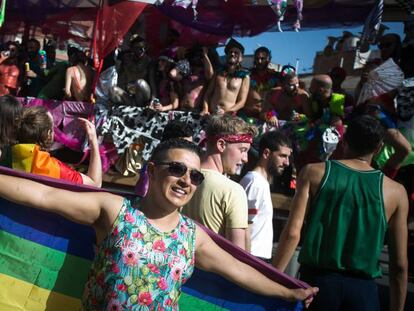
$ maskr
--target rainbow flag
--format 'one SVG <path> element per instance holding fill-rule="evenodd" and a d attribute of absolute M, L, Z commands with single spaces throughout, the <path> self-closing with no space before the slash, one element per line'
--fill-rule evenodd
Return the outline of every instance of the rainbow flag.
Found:
<path fill-rule="evenodd" d="M 0 310 L 5 311 L 28 310 L 71 311 L 80 309 L 83 289 L 94 255 L 95 236 L 92 228 L 71 222 L 60 216 L 25 207 L 0 198 Z M 180 301 L 180 310 L 299 310 L 303 307 L 300 302 L 292 303 L 251 293 L 217 275 L 196 269 L 192 278 L 185 284 Z M 308 287 L 304 283 L 286 276 L 241 250 L 219 236 L 212 234 L 217 243 L 235 256 L 288 287 Z M 28 178 L 56 187 L 79 192 L 90 191 L 103 191 L 87 186 L 75 185 L 62 181 L 46 177 L 27 174 L 0 167 L 0 173 Z"/>
<path fill-rule="evenodd" d="M 29 173 L 61 179 L 68 180 L 81 185 L 83 182 L 82 178 L 79 172 L 76 171 L 57 159 L 51 156 L 48 152 L 42 151 L 38 145 L 34 144 L 17 144 L 11 147 L 11 168 Z"/>

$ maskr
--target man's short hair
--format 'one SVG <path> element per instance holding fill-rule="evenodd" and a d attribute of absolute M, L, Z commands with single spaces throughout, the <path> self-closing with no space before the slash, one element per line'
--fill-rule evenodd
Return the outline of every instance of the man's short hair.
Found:
<path fill-rule="evenodd" d="M 383 140 L 385 129 L 378 120 L 371 116 L 366 115 L 356 117 L 349 122 L 347 129 L 344 136 L 344 139 L 351 151 L 357 156 L 363 156 L 375 152 L 379 145 Z"/>
<path fill-rule="evenodd" d="M 246 122 L 242 119 L 238 117 L 229 115 L 222 116 L 216 116 L 212 117 L 207 124 L 206 129 L 205 128 L 207 138 L 211 138 L 213 137 L 226 135 L 245 134 L 251 135 L 254 138 L 257 134 L 257 128 L 254 126 Z"/>
<path fill-rule="evenodd" d="M 254 53 L 254 57 L 256 57 L 257 54 L 262 52 L 267 54 L 269 58 L 270 61 L 272 56 L 271 53 L 271 52 L 267 47 L 263 46 L 260 46 L 262 47 L 257 48 Z"/>
<path fill-rule="evenodd" d="M 224 51 L 227 56 L 231 48 L 236 48 L 240 50 L 242 55 L 243 53 L 244 55 L 245 50 L 242 44 L 240 43 L 236 40 L 232 38 L 231 38 L 226 45 Z"/>
<path fill-rule="evenodd" d="M 189 151 L 195 154 L 199 157 L 201 157 L 201 150 L 199 146 L 193 143 L 183 139 L 174 138 L 176 139 L 171 139 L 164 141 L 157 145 L 157 146 L 154 150 L 149 160 L 151 162 L 162 162 L 167 159 L 166 158 L 168 151 L 174 149 L 181 149 Z"/>
<path fill-rule="evenodd" d="M 179 138 L 190 137 L 194 136 L 194 129 L 187 123 L 183 122 L 179 120 L 173 120 L 169 122 L 168 122 L 164 129 L 161 141 L 165 141 L 169 139 Z"/>
<path fill-rule="evenodd" d="M 277 151 L 282 147 L 287 147 L 291 148 L 291 140 L 280 131 L 271 131 L 262 135 L 260 139 L 259 146 L 259 156 L 262 156 L 264 151 L 267 147 L 271 152 Z"/>

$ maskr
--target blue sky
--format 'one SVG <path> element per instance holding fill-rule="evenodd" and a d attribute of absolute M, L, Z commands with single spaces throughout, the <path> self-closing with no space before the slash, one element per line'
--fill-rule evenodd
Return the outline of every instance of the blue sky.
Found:
<path fill-rule="evenodd" d="M 284 65 L 289 63 L 295 66 L 296 62 L 296 58 L 299 58 L 299 73 L 312 72 L 313 60 L 316 52 L 321 50 L 326 46 L 328 36 L 334 36 L 338 37 L 342 36 L 342 31 L 347 30 L 358 35 L 358 32 L 362 31 L 362 25 L 361 27 L 345 28 L 335 28 L 323 30 L 318 30 L 295 32 L 267 32 L 254 37 L 240 38 L 235 38 L 245 46 L 245 54 L 252 54 L 257 47 L 261 45 L 268 47 L 272 52 L 272 62 Z M 393 32 L 400 34 L 403 40 L 403 23 L 385 23 L 389 28 L 385 33 Z"/>

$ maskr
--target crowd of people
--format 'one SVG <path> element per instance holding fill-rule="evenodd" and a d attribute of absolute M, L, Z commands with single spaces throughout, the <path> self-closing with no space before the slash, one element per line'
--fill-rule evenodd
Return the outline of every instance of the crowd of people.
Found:
<path fill-rule="evenodd" d="M 39 41 L 32 39 L 21 45 L 10 41 L 4 45 L 8 53 L 0 53 L 0 145 L 2 165 L 29 172 L 100 187 L 103 182 L 98 140 L 94 124 L 82 118 L 90 150 L 89 168 L 86 174 L 79 173 L 48 153 L 53 137 L 53 118 L 44 107 L 24 107 L 12 95 L 76 101 L 96 101 L 97 108 L 108 110 L 118 105 L 136 106 L 162 113 L 174 110 L 183 110 L 202 115 L 206 120 L 202 149 L 192 142 L 195 134 L 185 123 L 173 121 L 165 128 L 163 138 L 142 170 L 136 189 L 139 199 L 131 200 L 106 193 L 82 193 L 78 195 L 14 177 L 0 175 L 0 195 L 6 199 L 60 214 L 74 221 L 94 226 L 99 247 L 84 293 L 84 309 L 103 310 L 115 302 L 126 309 L 137 303 L 136 295 L 118 289 L 148 276 L 144 269 L 168 279 L 166 284 L 153 283 L 148 289 L 154 309 L 176 308 L 181 286 L 191 275 L 194 266 L 218 273 L 249 290 L 290 300 L 298 299 L 318 310 L 333 309 L 380 310 L 375 278 L 381 277 L 379 260 L 387 229 L 390 260 L 390 301 L 392 310 L 403 310 L 407 289 L 408 262 L 407 257 L 407 222 L 409 205 L 414 199 L 414 181 L 404 187 L 393 180 L 406 157 L 412 152 L 411 144 L 398 128 L 398 103 L 404 79 L 412 78 L 412 55 L 405 52 L 413 46 L 413 25 L 406 24 L 407 37 L 403 43 L 397 34 L 383 34 L 378 43 L 382 58 L 368 63 L 354 95 L 341 88 L 347 72 L 338 66 L 326 74 L 314 75 L 307 92 L 294 67 L 287 65 L 279 72 L 270 68 L 271 50 L 261 46 L 254 52 L 254 66 L 249 70 L 242 67 L 244 47 L 232 38 L 225 47 L 225 64 L 219 65 L 216 50 L 198 45 L 188 49 L 172 46 L 162 51 L 156 61 L 148 55 L 145 40 L 139 36 L 132 36 L 127 47 L 118 53 L 113 66 L 106 66 L 98 80 L 96 91 L 92 92 L 94 74 L 83 51 L 72 47 L 68 49 L 69 64 L 55 63 L 52 43 L 45 42 L 41 51 Z M 253 255 L 284 271 L 302 237 L 300 278 L 320 289 L 289 290 L 235 259 L 216 245 L 193 220 L 222 236 Z M 273 255 L 273 208 L 270 185 L 293 165 L 298 173 L 296 188 L 288 220 Z M 374 71 L 386 63 L 402 74 L 399 84 L 379 94 L 369 91 Z M 395 149 L 380 171 L 372 162 L 385 143 Z M 155 260 L 161 247 L 177 264 L 171 266 L 164 260 Z M 175 266 L 179 267 L 179 277 L 173 275 Z M 98 281 L 103 273 L 106 283 Z M 143 241 L 143 234 L 151 238 Z"/>

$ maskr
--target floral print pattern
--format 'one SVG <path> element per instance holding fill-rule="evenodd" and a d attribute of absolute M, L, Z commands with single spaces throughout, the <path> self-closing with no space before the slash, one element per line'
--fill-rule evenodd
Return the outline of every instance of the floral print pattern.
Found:
<path fill-rule="evenodd" d="M 84 293 L 83 304 L 84 310 L 116 310 L 178 310 L 178 302 L 181 291 L 181 287 L 191 275 L 194 269 L 195 235 L 195 225 L 193 221 L 182 215 L 176 228 L 170 232 L 162 232 L 150 224 L 145 216 L 138 208 L 139 201 L 132 202 L 125 198 L 123 205 L 110 233 L 101 245 L 94 261 Z"/>

